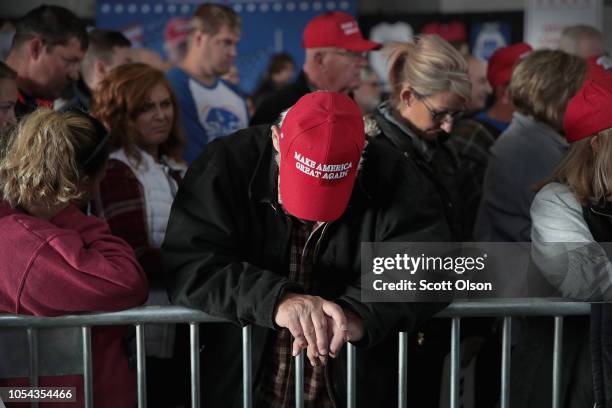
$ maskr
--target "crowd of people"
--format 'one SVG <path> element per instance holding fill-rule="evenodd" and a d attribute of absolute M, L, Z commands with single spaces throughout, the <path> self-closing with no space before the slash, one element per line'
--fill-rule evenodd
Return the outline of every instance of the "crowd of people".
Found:
<path fill-rule="evenodd" d="M 559 50 L 534 50 L 524 42 L 500 48 L 484 63 L 435 34 L 424 34 L 394 46 L 386 78 L 391 92 L 383 93 L 383 80 L 367 64 L 368 55 L 383 45 L 364 38 L 354 17 L 344 12 L 328 12 L 310 19 L 303 32 L 304 65 L 293 80 L 294 60 L 284 52 L 273 57 L 252 102 L 230 80 L 243 22 L 230 7 L 213 3 L 200 5 L 190 19 L 175 20 L 165 35 L 183 45 L 172 52 L 172 69 L 145 63 L 122 33 L 97 28 L 88 32 L 80 18 L 61 6 L 42 5 L 18 19 L 10 53 L 0 65 L 0 229 L 0 312 L 41 316 L 124 310 L 140 305 L 183 305 L 224 319 L 228 322 L 200 326 L 202 404 L 215 407 L 240 406 L 242 326 L 252 325 L 252 358 L 254 407 L 287 407 L 294 402 L 294 356 L 305 351 L 304 407 L 346 406 L 346 358 L 342 347 L 348 341 L 357 347 L 357 406 L 386 408 L 397 404 L 397 331 L 410 331 L 408 393 L 409 406 L 439 407 L 450 340 L 450 323 L 432 318 L 446 303 L 363 302 L 360 259 L 363 242 L 533 242 L 525 264 L 515 272 L 518 283 L 540 278 L 555 295 L 588 302 L 612 302 L 612 251 L 601 243 L 612 241 L 612 117 L 606 109 L 612 102 L 612 65 L 605 55 L 601 33 L 589 26 L 571 26 L 563 32 Z M 612 407 L 612 313 L 607 303 L 593 304 L 591 316 L 566 319 L 561 401 L 564 407 Z M 518 319 L 512 344 L 511 407 L 550 407 L 553 326 L 541 318 Z M 145 338 L 148 405 L 155 407 L 189 406 L 188 338 L 184 325 L 147 324 Z M 125 326 L 94 327 L 92 337 L 94 402 L 96 407 L 134 407 L 137 401 L 132 332 Z M 478 389 L 470 407 L 496 407 L 499 394 L 499 325 L 497 319 L 464 319 L 461 341 L 462 368 L 476 360 L 475 379 Z M 77 406 L 83 406 L 83 379 L 58 368 L 39 379 L 42 386 L 71 386 L 77 389 Z M 0 363 L 0 386 L 28 386 L 28 379 Z"/>

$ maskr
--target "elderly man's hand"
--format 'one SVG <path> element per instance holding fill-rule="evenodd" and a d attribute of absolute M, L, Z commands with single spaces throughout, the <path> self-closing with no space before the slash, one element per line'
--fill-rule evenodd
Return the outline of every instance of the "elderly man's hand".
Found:
<path fill-rule="evenodd" d="M 349 323 L 345 314 L 341 307 L 335 303 L 316 296 L 289 293 L 278 304 L 275 316 L 275 323 L 279 326 L 289 329 L 294 338 L 292 353 L 295 357 L 302 349 L 307 348 L 307 355 L 312 365 L 326 364 L 328 354 L 335 356 L 345 342 L 349 340 Z"/>

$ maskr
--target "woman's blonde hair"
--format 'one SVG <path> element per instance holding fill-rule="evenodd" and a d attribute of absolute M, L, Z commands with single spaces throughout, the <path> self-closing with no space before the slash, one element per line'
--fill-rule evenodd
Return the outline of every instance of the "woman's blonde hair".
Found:
<path fill-rule="evenodd" d="M 0 186 L 4 200 L 13 206 L 34 204 L 50 206 L 71 201 L 82 196 L 78 183 L 86 176 L 93 176 L 102 170 L 108 156 L 108 146 L 106 134 L 101 132 L 86 115 L 70 112 L 63 113 L 45 109 L 40 109 L 24 117 L 6 140 L 2 150 L 0 164 Z"/>
<path fill-rule="evenodd" d="M 584 80 L 586 69 L 586 61 L 558 50 L 548 50 L 544 49 L 532 52 L 526 57 L 518 62 L 513 71 L 509 89 L 513 104 L 518 111 L 526 115 L 530 115 L 539 120 L 558 130 L 562 129 L 562 120 L 568 102 L 580 88 Z"/>
<path fill-rule="evenodd" d="M 612 192 L 612 127 L 598 133 L 591 137 L 574 142 L 560 163 L 554 171 L 550 179 L 540 185 L 540 187 L 550 182 L 557 182 L 565 184 L 581 204 L 586 205 L 591 201 L 596 202 L 606 199 Z M 591 144 L 592 137 L 597 137 L 597 152 L 593 151 Z"/>
<path fill-rule="evenodd" d="M 395 106 L 399 105 L 401 92 L 408 86 L 418 94 L 425 97 L 444 91 L 451 91 L 467 101 L 470 97 L 471 85 L 468 73 L 468 65 L 464 57 L 449 43 L 437 35 L 423 35 L 417 37 L 411 42 L 399 43 L 390 56 L 388 77 L 391 88 L 391 101 Z"/>

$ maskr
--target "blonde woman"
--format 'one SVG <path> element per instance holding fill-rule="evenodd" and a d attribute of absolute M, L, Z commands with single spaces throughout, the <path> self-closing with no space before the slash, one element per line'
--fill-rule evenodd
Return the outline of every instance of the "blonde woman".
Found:
<path fill-rule="evenodd" d="M 378 106 L 372 114 L 365 119 L 367 134 L 402 152 L 406 161 L 412 162 L 418 170 L 423 181 L 422 189 L 413 192 L 431 210 L 441 208 L 453 236 L 438 236 L 439 241 L 464 240 L 470 231 L 462 226 L 459 186 L 456 176 L 458 164 L 453 151 L 444 143 L 455 122 L 464 112 L 471 90 L 467 63 L 462 55 L 446 41 L 435 35 L 423 35 L 408 43 L 398 43 L 390 59 L 388 77 L 391 88 L 390 99 Z M 440 381 L 444 359 L 448 351 L 450 328 L 448 322 L 432 321 L 419 328 L 419 343 L 425 338 L 424 347 L 416 346 L 417 338 L 409 343 L 416 345 L 409 351 L 413 357 L 413 370 L 409 382 L 409 405 L 420 406 L 437 406 L 439 402 Z"/>
<path fill-rule="evenodd" d="M 612 119 L 608 109 L 612 103 L 612 75 L 605 74 L 598 78 L 588 79 L 582 88 L 569 104 L 564 121 L 565 136 L 570 144 L 567 154 L 555 170 L 549 182 L 537 193 L 531 208 L 533 224 L 532 233 L 532 257 L 538 269 L 563 296 L 574 299 L 595 302 L 612 302 L 612 262 L 610 258 L 612 237 Z M 591 357 L 596 407 L 612 407 L 612 306 L 605 304 L 592 304 L 591 325 Z"/>
<path fill-rule="evenodd" d="M 471 90 L 467 64 L 462 55 L 443 39 L 435 35 L 424 35 L 417 38 L 414 42 L 399 44 L 391 56 L 388 75 L 391 88 L 390 99 L 379 106 L 370 118 L 366 118 L 366 131 L 369 136 L 375 136 L 403 152 L 408 159 L 414 161 L 417 165 L 436 187 L 436 191 L 428 198 L 433 202 L 442 203 L 446 211 L 447 218 L 455 239 L 462 240 L 468 233 L 461 224 L 458 186 L 455 177 L 457 166 L 455 155 L 444 143 L 455 121 L 464 112 Z"/>
<path fill-rule="evenodd" d="M 147 293 L 147 280 L 130 246 L 122 240 L 112 235 L 107 224 L 95 217 L 85 215 L 78 208 L 90 198 L 104 174 L 109 150 L 109 135 L 101 124 L 87 115 L 39 110 L 22 119 L 17 128 L 9 137 L 0 162 L 0 190 L 4 201 L 0 205 L 0 263 L 0 312 L 49 316 L 98 311 L 114 311 L 134 307 L 145 301 Z M 135 374 L 128 366 L 127 355 L 123 346 L 124 327 L 97 327 L 92 330 L 92 347 L 94 398 L 96 407 L 134 407 L 136 403 L 136 387 Z M 82 378 L 62 377 L 42 378 L 40 383 L 48 385 L 77 387 L 77 402 L 82 403 Z"/>

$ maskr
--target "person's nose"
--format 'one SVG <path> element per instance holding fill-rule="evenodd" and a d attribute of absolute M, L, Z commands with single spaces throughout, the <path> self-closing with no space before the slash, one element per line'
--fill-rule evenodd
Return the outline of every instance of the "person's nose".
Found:
<path fill-rule="evenodd" d="M 440 126 L 441 129 L 448 133 L 451 133 L 454 123 L 454 119 L 450 118 L 448 118 L 443 121 Z"/>
<path fill-rule="evenodd" d="M 233 59 L 237 56 L 237 50 L 236 45 L 233 45 L 229 47 L 228 55 Z"/>

